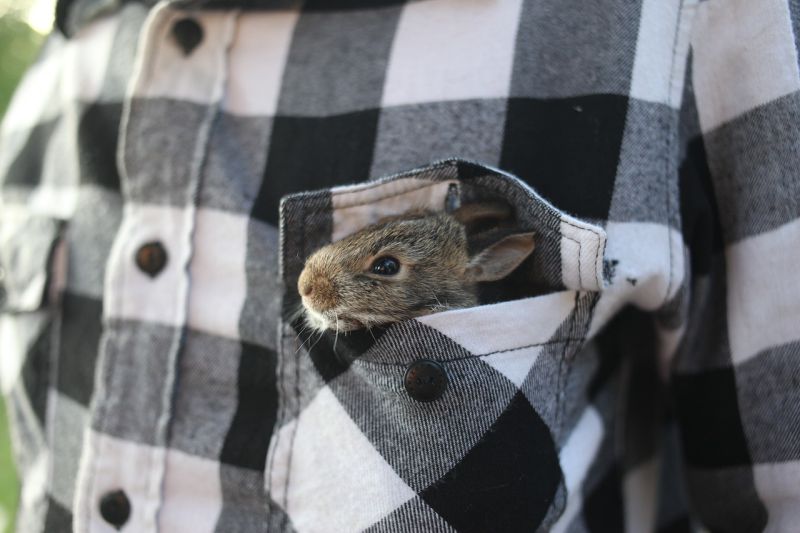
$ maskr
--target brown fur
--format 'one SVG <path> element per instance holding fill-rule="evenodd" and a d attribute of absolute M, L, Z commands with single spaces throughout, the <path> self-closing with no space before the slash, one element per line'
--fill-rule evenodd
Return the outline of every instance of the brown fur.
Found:
<path fill-rule="evenodd" d="M 309 325 L 315 329 L 345 331 L 406 320 L 439 311 L 476 305 L 476 283 L 470 277 L 465 226 L 452 215 L 443 213 L 414 212 L 404 215 L 385 219 L 350 236 L 322 248 L 309 257 L 297 283 Z M 373 260 L 385 256 L 395 257 L 402 265 L 395 276 L 382 276 L 371 272 Z"/>

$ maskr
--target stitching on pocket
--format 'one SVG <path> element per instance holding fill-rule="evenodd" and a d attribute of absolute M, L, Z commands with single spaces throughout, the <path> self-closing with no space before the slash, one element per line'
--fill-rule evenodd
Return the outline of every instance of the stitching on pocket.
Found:
<path fill-rule="evenodd" d="M 300 365 L 295 360 L 294 385 L 294 395 L 295 405 L 292 410 L 297 409 L 297 412 L 293 414 L 296 421 L 290 437 L 286 469 L 286 479 L 284 485 L 284 520 L 282 526 L 284 529 L 288 528 L 289 504 L 289 490 L 291 483 L 291 475 L 294 446 L 299 423 L 300 410 L 297 407 L 300 403 L 301 390 L 299 385 L 300 379 Z M 305 229 L 308 227 L 308 221 L 310 217 L 305 205 L 303 205 L 303 225 L 301 235 L 300 246 L 303 254 L 306 254 L 307 242 L 307 237 Z M 281 335 L 281 350 L 283 347 L 283 340 L 284 334 L 282 330 Z M 284 414 L 291 411 L 287 405 Z M 276 439 L 276 449 L 278 440 Z"/>
<path fill-rule="evenodd" d="M 671 234 L 671 226 L 670 224 L 674 214 L 670 199 L 670 152 L 672 148 L 672 136 L 668 130 L 666 133 L 665 152 L 666 156 L 664 166 L 665 192 L 665 205 L 667 213 L 666 228 L 667 226 L 667 243 L 669 258 L 669 272 L 668 281 L 662 306 L 667 304 L 674 279 L 674 256 Z M 677 46 L 681 29 L 681 23 L 684 11 L 684 1 L 680 0 L 679 9 L 677 15 L 675 32 L 673 36 L 672 53 L 669 76 L 667 83 L 667 98 L 670 98 L 675 80 L 675 67 L 677 56 Z"/>
<path fill-rule="evenodd" d="M 540 343 L 535 343 L 479 354 L 471 354 L 467 356 L 458 357 L 447 359 L 438 359 L 435 361 L 444 363 L 468 360 L 484 357 L 492 355 L 520 350 L 532 347 L 565 344 L 579 339 L 575 338 L 562 338 L 562 339 L 547 341 Z M 392 366 L 405 367 L 416 359 L 405 362 L 392 362 L 376 361 L 368 359 L 358 358 L 354 362 L 382 366 Z"/>
<path fill-rule="evenodd" d="M 534 219 L 543 223 L 543 228 L 536 228 L 536 232 L 555 238 L 565 238 L 579 245 L 578 259 L 579 285 L 583 288 L 581 261 L 582 242 L 564 234 L 562 231 L 552 228 L 550 224 L 565 224 L 575 229 L 582 234 L 588 233 L 594 236 L 597 243 L 603 242 L 603 257 L 606 244 L 602 236 L 602 232 L 590 226 L 584 227 L 564 218 L 566 214 L 555 207 L 547 204 L 523 188 L 524 193 L 533 205 L 540 206 L 543 211 L 538 212 L 534 209 L 525 209 L 532 214 Z M 594 277 L 598 288 L 603 287 L 602 277 L 595 267 Z M 500 175 L 487 174 L 486 177 L 505 184 L 507 180 Z M 488 185 L 477 185 L 481 190 L 491 193 L 499 192 Z M 515 183 L 511 180 L 509 184 Z M 597 259 L 596 253 L 595 264 Z"/>

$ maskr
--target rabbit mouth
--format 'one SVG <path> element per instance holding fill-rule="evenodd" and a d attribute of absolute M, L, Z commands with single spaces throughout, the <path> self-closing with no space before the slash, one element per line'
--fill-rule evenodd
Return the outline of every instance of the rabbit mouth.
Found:
<path fill-rule="evenodd" d="M 336 332 L 344 332 L 362 329 L 366 327 L 364 323 L 351 317 L 341 315 L 334 311 L 329 311 L 319 312 L 306 307 L 306 321 L 310 327 L 320 332 L 328 330 Z"/>

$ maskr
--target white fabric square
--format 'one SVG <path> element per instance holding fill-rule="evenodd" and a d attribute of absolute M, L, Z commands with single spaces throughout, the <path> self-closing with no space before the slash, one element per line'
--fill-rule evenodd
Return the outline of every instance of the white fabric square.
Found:
<path fill-rule="evenodd" d="M 51 461 L 52 457 L 48 451 L 43 451 L 36 456 L 31 464 L 27 466 L 25 473 L 25 481 L 20 488 L 19 497 L 19 509 L 33 509 L 47 498 L 47 493 L 48 481 L 51 471 Z"/>
<path fill-rule="evenodd" d="M 270 11 L 247 13 L 240 15 L 237 31 L 230 52 L 230 72 L 228 78 L 224 108 L 232 113 L 242 115 L 275 116 L 284 69 L 294 28 L 299 15 L 298 11 Z"/>
<path fill-rule="evenodd" d="M 778 533 L 790 531 L 794 531 L 800 523 L 800 507 L 796 504 L 800 496 L 800 461 L 788 461 L 769 464 L 758 464 L 753 466 L 754 481 L 759 496 L 767 509 L 768 521 L 764 533 Z"/>
<path fill-rule="evenodd" d="M 692 19 L 696 5 L 696 1 L 666 0 L 644 0 L 642 4 L 639 29 L 631 83 L 630 95 L 637 99 L 670 105 L 675 108 L 680 106 Z"/>
<path fill-rule="evenodd" d="M 418 321 L 443 333 L 472 353 L 478 355 L 536 345 L 550 341 L 553 335 L 574 308 L 576 292 L 570 291 L 563 291 L 536 297 L 433 314 L 417 318 Z"/>
<path fill-rule="evenodd" d="M 424 2 L 415 2 L 405 5 L 398 25 L 386 75 L 382 105 L 387 106 L 429 102 L 484 98 L 503 98 L 509 95 L 514 47 L 521 8 L 521 0 L 508 0 L 501 2 L 487 2 L 480 0 L 431 0 Z"/>
<path fill-rule="evenodd" d="M 728 247 L 726 251 L 726 260 L 728 276 L 727 285 L 728 331 L 732 362 L 739 364 L 755 356 L 762 350 L 800 339 L 800 301 L 797 297 L 800 292 L 800 278 L 797 274 L 797 266 L 800 262 L 800 249 L 796 245 L 800 240 L 800 219 L 777 229 L 739 242 Z"/>
<path fill-rule="evenodd" d="M 216 530 L 216 526 L 223 502 L 218 462 L 170 449 L 166 455 L 166 464 L 164 484 L 164 502 L 158 516 L 159 530 L 164 532 L 211 533 Z"/>
<path fill-rule="evenodd" d="M 526 347 L 519 350 L 506 351 L 480 358 L 485 362 L 503 374 L 518 387 L 521 387 L 527 376 L 542 350 L 542 346 Z"/>
<path fill-rule="evenodd" d="M 188 324 L 193 329 L 231 338 L 239 338 L 239 317 L 246 295 L 246 282 L 245 261 L 246 257 L 248 220 L 246 216 L 210 209 L 198 209 L 193 241 L 193 251 L 190 274 L 191 291 Z"/>
<path fill-rule="evenodd" d="M 693 81 L 698 107 L 701 129 L 706 132 L 760 105 L 800 89 L 800 76 L 798 72 L 798 61 L 788 3 L 784 0 L 709 0 L 698 4 L 692 38 L 693 62 Z"/>
<path fill-rule="evenodd" d="M 610 284 L 604 291 L 595 309 L 589 335 L 591 338 L 622 306 L 632 303 L 643 309 L 652 310 L 658 309 L 664 302 L 676 295 L 683 282 L 684 268 L 684 257 L 682 236 L 678 231 L 661 224 L 645 222 L 609 222 L 606 228 L 608 239 L 604 257 L 609 261 L 615 261 L 614 276 Z"/>
<path fill-rule="evenodd" d="M 86 407 L 51 387 L 47 393 L 48 398 L 49 424 L 49 438 L 53 440 L 49 444 L 51 457 L 71 457 L 73 453 L 82 449 L 82 443 L 84 435 L 84 429 L 88 424 L 89 413 Z M 76 489 L 75 482 L 79 465 L 70 460 L 50 465 L 51 485 L 48 490 L 52 498 L 67 509 L 72 508 Z"/>
<path fill-rule="evenodd" d="M 96 101 L 100 95 L 104 80 L 109 57 L 117 32 L 119 17 L 110 17 L 100 19 L 80 30 L 76 35 L 69 39 L 68 43 L 63 49 L 63 56 L 60 60 L 62 70 L 61 87 L 60 85 L 62 102 L 78 101 L 90 103 Z"/>
<path fill-rule="evenodd" d="M 567 531 L 573 520 L 581 510 L 582 500 L 582 494 L 580 488 L 599 449 L 604 433 L 603 422 L 598 412 L 592 407 L 588 407 L 580 418 L 560 453 L 559 458 L 564 476 L 564 481 L 567 492 L 567 504 L 560 518 L 553 526 L 551 532 L 560 533 Z"/>
<path fill-rule="evenodd" d="M 354 532 L 363 530 L 415 497 L 414 491 L 403 481 L 369 441 L 345 411 L 329 388 L 324 387 L 296 420 L 285 426 L 273 437 L 272 450 L 273 470 L 267 473 L 267 490 L 290 517 L 295 530 L 301 533 Z"/>
<path fill-rule="evenodd" d="M 67 45 L 63 45 L 54 53 L 42 60 L 32 65 L 22 78 L 17 86 L 2 122 L 2 132 L 4 136 L 4 152 L 18 152 L 17 146 L 8 146 L 12 131 L 24 131 L 49 118 L 55 118 L 60 110 L 53 100 L 58 95 L 57 91 Z M 26 136 L 19 139 L 22 143 L 27 140 Z M 8 171 L 3 167 L 3 175 Z"/>

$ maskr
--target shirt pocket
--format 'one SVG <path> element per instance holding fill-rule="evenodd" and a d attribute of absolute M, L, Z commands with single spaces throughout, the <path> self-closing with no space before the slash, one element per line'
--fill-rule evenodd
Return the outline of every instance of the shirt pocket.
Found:
<path fill-rule="evenodd" d="M 271 502 L 300 530 L 324 527 L 339 531 L 375 530 L 476 531 L 531 531 L 551 525 L 565 509 L 566 493 L 558 452 L 563 430 L 562 408 L 570 364 L 587 332 L 596 295 L 603 287 L 604 230 L 557 210 L 517 178 L 480 164 L 451 160 L 373 182 L 286 197 L 281 206 L 282 279 L 285 286 L 278 371 L 279 415 L 267 462 L 266 482 Z M 536 249 L 530 259 L 534 278 L 514 279 L 480 293 L 478 307 L 441 312 L 381 328 L 338 335 L 309 333 L 298 316 L 297 280 L 305 259 L 314 250 L 383 218 L 419 207 L 442 211 L 450 204 L 501 199 L 512 208 L 519 228 L 536 234 Z"/>

